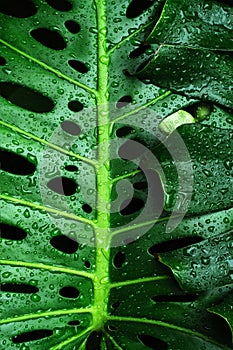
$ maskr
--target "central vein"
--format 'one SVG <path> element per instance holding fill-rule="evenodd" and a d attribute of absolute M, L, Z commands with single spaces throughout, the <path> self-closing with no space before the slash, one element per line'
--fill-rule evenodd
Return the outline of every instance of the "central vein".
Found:
<path fill-rule="evenodd" d="M 97 113 L 98 117 L 97 121 L 98 125 L 98 155 L 97 182 L 97 216 L 95 236 L 96 258 L 96 270 L 94 282 L 94 305 L 93 320 L 95 329 L 102 329 L 107 317 L 107 303 L 109 287 L 109 263 L 108 259 L 109 253 L 109 247 L 107 246 L 110 222 L 110 215 L 107 204 L 110 203 L 111 193 L 111 183 L 109 179 L 109 168 L 108 164 L 110 151 L 109 122 L 108 91 L 108 82 L 109 78 L 108 73 L 108 66 L 109 62 L 106 45 L 106 36 L 107 32 L 106 25 L 106 10 L 104 1 L 100 1 L 96 0 L 97 21 L 98 31 L 98 81 L 97 79 L 98 89 L 96 97 L 97 107 Z"/>

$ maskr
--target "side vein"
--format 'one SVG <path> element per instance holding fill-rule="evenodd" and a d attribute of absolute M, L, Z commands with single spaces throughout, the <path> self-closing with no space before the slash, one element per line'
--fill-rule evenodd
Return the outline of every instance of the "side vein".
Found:
<path fill-rule="evenodd" d="M 91 93 L 96 94 L 96 90 L 93 89 L 73 79 L 62 73 L 58 70 L 51 67 L 35 58 L 20 50 L 16 48 L 10 44 L 5 41 L 1 39 L 0 38 L 0 43 L 1 43 L 16 52 L 30 60 L 36 63 L 47 70 L 51 71 L 52 72 L 58 76 L 70 82 L 71 83 L 76 85 Z"/>
<path fill-rule="evenodd" d="M 76 154 L 70 151 L 68 151 L 59 146 L 55 145 L 30 133 L 25 131 L 14 125 L 12 125 L 2 120 L 0 120 L 0 124 L 16 132 L 26 136 L 38 142 L 56 150 L 71 157 L 73 157 L 77 159 L 93 166 L 94 167 L 96 167 L 97 163 L 96 161 L 92 160 L 82 156 Z"/>
<path fill-rule="evenodd" d="M 65 346 L 68 345 L 73 342 L 77 340 L 83 336 L 88 333 L 92 330 L 92 327 L 89 327 L 88 329 L 80 333 L 79 334 L 69 338 L 57 345 L 50 348 L 49 350 L 52 350 L 65 349 Z"/>
<path fill-rule="evenodd" d="M 90 273 L 88 273 L 84 271 L 80 271 L 64 267 L 54 266 L 55 265 L 50 265 L 39 263 L 35 263 L 20 261 L 9 260 L 1 259 L 0 261 L 0 265 L 4 265 L 19 266 L 23 267 L 39 269 L 43 270 L 47 270 L 53 272 L 63 273 L 70 274 L 82 277 L 84 277 L 88 278 L 92 280 L 94 279 L 94 275 Z"/>
<path fill-rule="evenodd" d="M 1 199 L 26 206 L 31 208 L 45 211 L 49 213 L 51 213 L 77 221 L 91 225 L 93 228 L 95 224 L 93 221 L 82 217 L 77 216 L 74 214 L 63 211 L 53 208 L 43 206 L 43 205 L 30 202 L 26 201 L 16 198 L 1 194 L 0 196 L 0 200 Z"/>
<path fill-rule="evenodd" d="M 15 317 L 4 319 L 0 320 L 0 324 L 6 324 L 14 322 L 18 322 L 23 321 L 35 319 L 44 317 L 59 316 L 65 315 L 76 314 L 92 313 L 92 309 L 91 308 L 87 309 L 83 309 L 79 308 L 81 309 L 73 309 L 61 310 L 57 310 L 46 312 L 42 312 L 34 314 L 27 314 Z"/>
<path fill-rule="evenodd" d="M 160 101 L 164 99 L 173 93 L 170 91 L 166 91 L 165 93 L 151 100 L 143 105 L 139 106 L 141 107 L 136 108 L 133 110 L 129 111 L 129 112 L 114 119 L 111 121 L 114 123 L 124 119 L 127 117 L 132 115 L 154 104 Z"/>
<path fill-rule="evenodd" d="M 214 339 L 210 338 L 209 337 L 194 330 L 174 325 L 174 324 L 167 323 L 162 321 L 143 318 L 126 317 L 110 316 L 109 315 L 108 320 L 113 321 L 128 322 L 132 322 L 145 324 L 154 325 L 161 327 L 165 327 L 171 329 L 175 331 L 179 331 L 191 335 L 189 336 L 194 336 L 217 345 L 220 345 Z"/>
<path fill-rule="evenodd" d="M 131 285 L 141 283 L 157 281 L 162 280 L 171 279 L 171 277 L 169 276 L 163 275 L 165 276 L 160 276 L 144 278 L 133 280 L 129 280 L 118 282 L 111 283 L 110 288 L 114 288 L 119 287 Z"/>

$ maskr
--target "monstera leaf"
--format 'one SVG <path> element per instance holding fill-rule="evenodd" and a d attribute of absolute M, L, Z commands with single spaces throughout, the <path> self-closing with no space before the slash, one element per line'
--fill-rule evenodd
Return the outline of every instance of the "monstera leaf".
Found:
<path fill-rule="evenodd" d="M 2 349 L 127 350 L 159 349 L 164 350 L 207 350 L 232 349 L 233 226 L 232 195 L 232 125 L 232 1 L 134 0 L 121 1 L 35 0 L 0 0 L 1 36 L 1 148 L 1 313 L 0 328 Z"/>

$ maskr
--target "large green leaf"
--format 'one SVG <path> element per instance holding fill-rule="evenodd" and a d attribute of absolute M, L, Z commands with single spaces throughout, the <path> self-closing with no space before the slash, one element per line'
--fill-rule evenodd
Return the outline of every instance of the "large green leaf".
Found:
<path fill-rule="evenodd" d="M 232 6 L 225 1 L 192 1 L 190 6 L 183 1 L 133 1 L 23 0 L 1 0 L 1 78 L 0 89 L 2 110 L 1 119 L 1 261 L 1 345 L 2 349 L 133 350 L 155 349 L 166 350 L 197 350 L 232 349 L 232 303 L 230 293 L 231 271 L 220 273 L 215 262 L 223 258 L 232 261 L 232 110 L 232 59 L 231 54 Z M 144 79 L 150 77 L 155 86 L 130 74 L 150 59 L 141 74 Z M 175 33 L 190 30 L 190 40 Z M 157 259 L 159 253 L 163 262 L 172 267 L 173 273 Z M 190 57 L 193 52 L 201 63 L 194 64 Z M 194 279 L 192 268 L 199 275 Z M 208 265 L 205 259 L 212 255 Z M 158 49 L 155 58 L 150 56 Z"/>
<path fill-rule="evenodd" d="M 233 14 L 233 10 L 231 0 L 228 5 L 221 1 L 204 0 L 192 0 L 188 2 L 181 0 L 168 0 L 161 16 L 148 38 L 149 43 L 160 45 L 154 55 L 154 56 L 140 73 L 139 76 L 165 88 L 170 88 L 185 95 L 214 101 L 215 102 L 233 108 L 232 82 L 233 78 L 232 74 L 233 70 L 232 56 L 233 44 L 232 34 L 233 24 L 232 18 Z"/>

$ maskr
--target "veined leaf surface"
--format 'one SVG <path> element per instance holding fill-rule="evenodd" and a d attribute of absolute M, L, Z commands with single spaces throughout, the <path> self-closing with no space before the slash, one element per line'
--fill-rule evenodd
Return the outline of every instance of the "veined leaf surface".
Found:
<path fill-rule="evenodd" d="M 231 272 L 224 264 L 220 275 L 214 264 L 223 251 L 230 262 L 232 255 L 232 56 L 231 51 L 232 5 L 226 1 L 194 1 L 132 1 L 24 0 L 1 0 L 0 4 L 1 20 L 1 137 L 1 279 L 1 345 L 2 349 L 131 350 L 157 349 L 164 350 L 207 350 L 232 349 L 231 330 L 232 323 Z M 203 266 L 217 237 L 220 243 L 215 246 L 210 276 Z M 207 243 L 205 252 L 191 255 L 186 251 L 192 249 L 200 252 Z M 171 267 L 178 283 L 169 269 L 156 258 L 159 254 L 161 260 Z M 192 62 L 190 54 L 202 63 Z M 182 34 L 190 28 L 189 38 Z M 209 38 L 213 33 L 213 40 L 209 46 Z M 194 272 L 201 274 L 195 279 Z M 199 36 L 195 31 L 200 26 Z"/>

